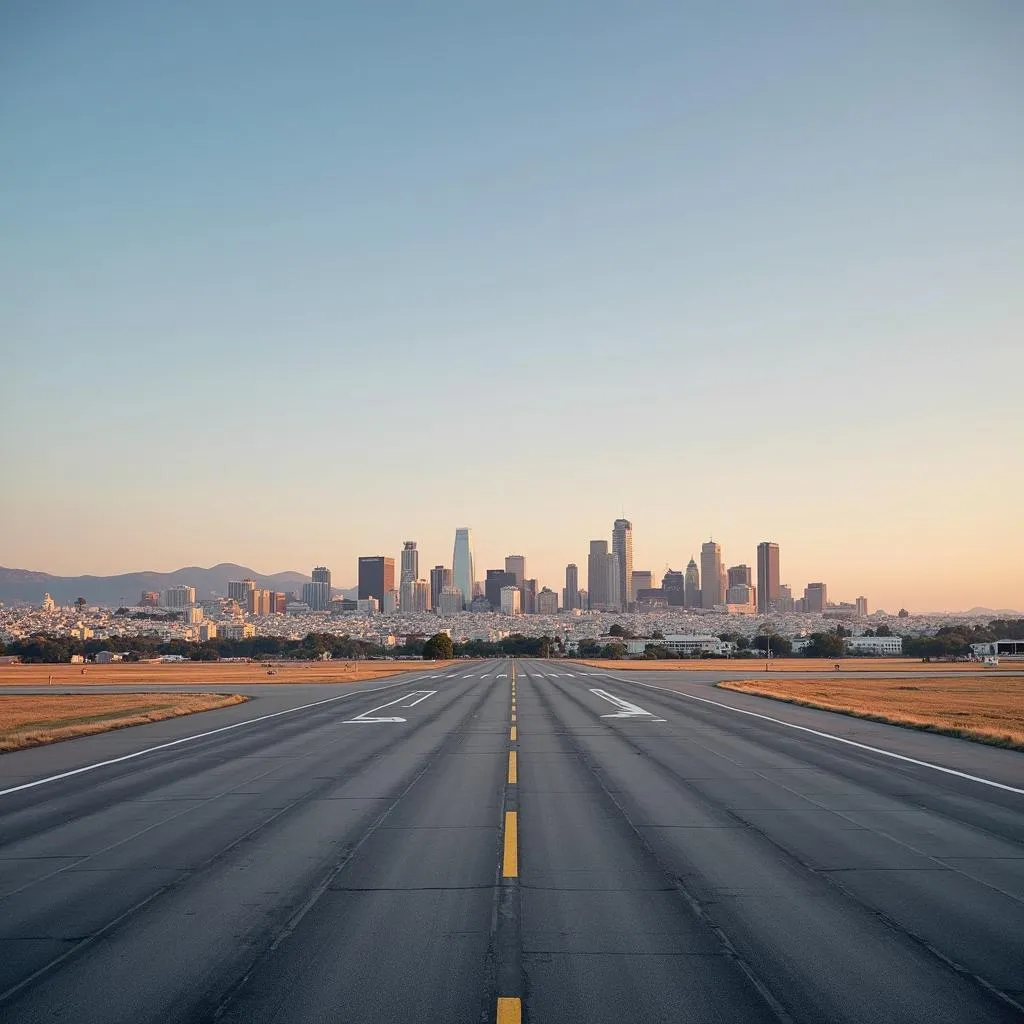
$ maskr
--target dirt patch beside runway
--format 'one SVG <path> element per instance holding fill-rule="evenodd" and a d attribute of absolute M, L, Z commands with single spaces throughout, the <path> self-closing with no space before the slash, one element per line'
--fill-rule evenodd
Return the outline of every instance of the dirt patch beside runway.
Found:
<path fill-rule="evenodd" d="M 955 677 L 824 679 L 753 679 L 720 681 L 718 687 L 878 721 L 939 733 L 1024 751 L 1024 679 L 1009 677 Z"/>

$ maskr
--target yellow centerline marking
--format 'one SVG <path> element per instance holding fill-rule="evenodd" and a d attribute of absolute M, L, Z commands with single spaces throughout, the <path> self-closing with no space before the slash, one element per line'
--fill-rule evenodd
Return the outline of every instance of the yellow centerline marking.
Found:
<path fill-rule="evenodd" d="M 517 728 L 514 724 L 510 729 L 510 741 L 517 742 Z"/>
<path fill-rule="evenodd" d="M 516 715 L 513 711 L 511 718 L 511 720 L 514 724 L 516 722 L 517 718 L 516 719 Z"/>
<path fill-rule="evenodd" d="M 508 878 L 518 877 L 518 861 L 517 812 L 509 811 L 505 813 L 503 869 L 503 877 Z"/>
<path fill-rule="evenodd" d="M 517 755 L 516 751 L 510 751 L 508 757 L 508 784 L 517 784 Z"/>
<path fill-rule="evenodd" d="M 521 1000 L 517 997 L 499 997 L 497 1003 L 496 1024 L 521 1024 L 522 1019 L 521 1006 Z"/>

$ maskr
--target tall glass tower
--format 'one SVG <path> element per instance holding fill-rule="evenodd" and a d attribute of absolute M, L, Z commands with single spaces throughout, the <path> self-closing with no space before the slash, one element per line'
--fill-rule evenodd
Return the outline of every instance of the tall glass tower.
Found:
<path fill-rule="evenodd" d="M 467 527 L 460 527 L 456 531 L 453 555 L 453 565 L 452 572 L 454 585 L 460 590 L 463 598 L 464 606 L 468 608 L 473 599 L 474 571 L 474 560 L 471 529 Z"/>

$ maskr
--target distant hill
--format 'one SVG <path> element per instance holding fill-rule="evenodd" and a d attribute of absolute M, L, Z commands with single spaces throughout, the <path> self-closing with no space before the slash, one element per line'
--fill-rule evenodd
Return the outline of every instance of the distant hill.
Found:
<path fill-rule="evenodd" d="M 267 575 L 261 574 L 250 568 L 232 563 L 222 563 L 209 568 L 190 566 L 166 574 L 150 571 L 108 576 L 62 577 L 30 570 L 0 567 L 0 600 L 6 603 L 23 602 L 39 605 L 45 592 L 49 592 L 59 605 L 70 604 L 81 595 L 91 604 L 114 607 L 137 604 L 143 591 L 162 591 L 177 584 L 195 586 L 199 600 L 215 595 L 226 595 L 228 580 L 254 577 L 261 588 L 283 591 L 300 591 L 302 584 L 310 581 L 310 576 L 289 571 Z"/>
<path fill-rule="evenodd" d="M 974 607 L 962 613 L 969 616 L 985 616 L 994 619 L 1004 619 L 1024 616 L 1024 613 L 1011 609 L 994 609 L 982 607 Z"/>

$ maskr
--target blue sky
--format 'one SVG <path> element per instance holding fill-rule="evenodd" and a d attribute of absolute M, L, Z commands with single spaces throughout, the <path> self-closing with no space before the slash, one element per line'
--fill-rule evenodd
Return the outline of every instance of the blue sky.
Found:
<path fill-rule="evenodd" d="M 265 572 L 326 562 L 347 583 L 360 553 L 393 552 L 415 537 L 429 562 L 449 561 L 455 526 L 473 525 L 481 567 L 522 549 L 542 582 L 558 588 L 562 568 L 623 511 L 635 521 L 638 568 L 680 567 L 712 532 L 730 562 L 751 561 L 760 538 L 783 544 L 783 575 L 795 588 L 824 577 L 835 595 L 926 608 L 1024 604 L 1022 507 L 1024 324 L 1024 10 L 1017 2 L 919 2 L 461 4 L 191 3 L 6 4 L 0 16 L 0 136 L 5 142 L 0 208 L 1 453 L 8 493 L 0 504 L 0 563 L 64 573 L 126 571 L 237 559 Z"/>

